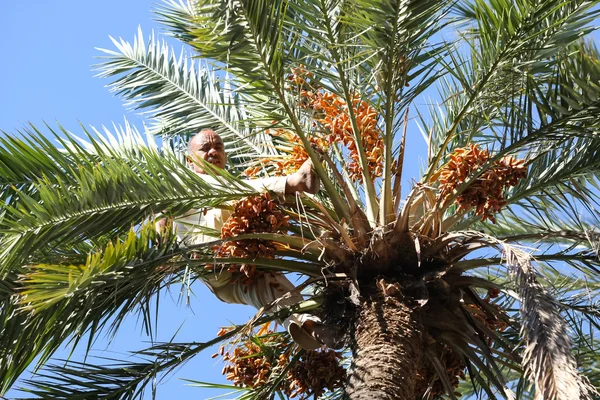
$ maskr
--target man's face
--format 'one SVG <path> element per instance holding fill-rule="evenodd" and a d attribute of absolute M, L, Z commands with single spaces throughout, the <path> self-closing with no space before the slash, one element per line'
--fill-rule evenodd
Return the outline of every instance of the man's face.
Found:
<path fill-rule="evenodd" d="M 227 159 L 223 142 L 219 135 L 212 131 L 205 131 L 193 137 L 190 144 L 191 158 L 188 158 L 188 162 L 197 173 L 205 173 L 201 165 L 193 162 L 194 159 L 202 159 L 220 168 L 224 169 Z"/>

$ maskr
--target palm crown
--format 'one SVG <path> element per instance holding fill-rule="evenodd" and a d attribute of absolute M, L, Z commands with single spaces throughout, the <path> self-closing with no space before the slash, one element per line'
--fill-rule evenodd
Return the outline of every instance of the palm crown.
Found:
<path fill-rule="evenodd" d="M 105 50 L 100 75 L 112 78 L 111 88 L 152 120 L 144 138 L 130 125 L 113 134 L 88 131 L 86 140 L 49 128 L 61 145 L 56 146 L 34 127 L 18 139 L 7 135 L 1 139 L 0 290 L 0 374 L 5 392 L 32 361 L 43 366 L 62 342 L 109 329 L 116 331 L 126 314 L 138 309 L 150 321 L 148 305 L 154 295 L 172 283 L 209 274 L 216 261 L 248 279 L 271 269 L 306 275 L 311 300 L 273 315 L 266 313 L 205 343 L 165 343 L 140 352 L 146 361 L 106 366 L 74 363 L 47 367 L 30 384 L 32 393 L 49 398 L 101 397 L 134 398 L 158 375 L 171 370 L 213 344 L 233 339 L 238 349 L 224 353 L 231 381 L 247 389 L 240 397 L 262 399 L 277 395 L 359 399 L 450 398 L 470 392 L 484 398 L 519 398 L 562 399 L 593 398 L 598 384 L 596 348 L 598 267 L 597 193 L 600 61 L 596 47 L 582 37 L 593 30 L 597 1 L 409 1 L 373 0 L 167 1 L 155 11 L 170 33 L 213 65 L 202 69 L 184 55 L 178 57 L 153 35 L 146 43 L 140 31 L 133 44 L 115 40 L 116 50 Z M 285 332 L 251 331 L 254 326 L 306 309 L 320 314 L 327 324 L 344 327 L 346 352 L 298 350 Z M 224 138 L 232 165 L 229 171 L 210 170 L 220 185 L 210 186 L 181 164 L 181 147 L 188 136 L 210 126 Z M 215 241 L 186 247 L 168 230 L 156 232 L 152 222 L 159 216 L 174 216 L 205 207 L 231 208 L 233 216 L 221 232 L 207 231 Z M 245 185 L 243 179 L 291 173 L 310 157 L 323 186 L 316 196 L 301 195 L 278 204 Z M 402 191 L 405 147 L 418 125 L 427 143 L 426 165 L 419 181 Z M 415 100 L 436 87 L 441 104 L 423 109 L 416 108 Z M 319 380 L 319 368 L 330 368 L 332 375 Z M 349 359 L 347 372 L 338 367 L 340 358 Z"/>

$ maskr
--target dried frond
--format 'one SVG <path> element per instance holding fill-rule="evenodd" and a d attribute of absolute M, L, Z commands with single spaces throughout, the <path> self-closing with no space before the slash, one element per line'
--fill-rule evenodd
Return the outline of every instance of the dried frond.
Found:
<path fill-rule="evenodd" d="M 523 355 L 523 362 L 527 377 L 536 384 L 536 399 L 553 400 L 592 399 L 590 394 L 593 389 L 578 373 L 576 360 L 571 353 L 572 342 L 569 336 L 567 323 L 561 315 L 556 303 L 537 280 L 535 270 L 531 264 L 532 255 L 522 250 L 503 243 L 504 255 L 507 264 L 513 268 L 518 282 L 523 325 L 521 334 L 525 341 L 525 349 Z"/>
<path fill-rule="evenodd" d="M 532 264 L 532 255 L 523 249 L 506 243 L 488 235 L 473 232 L 493 246 L 502 250 L 506 264 L 511 267 L 518 285 L 522 325 L 521 334 L 525 342 L 525 347 L 522 360 L 526 375 L 536 386 L 536 399 L 553 400 L 592 399 L 591 393 L 595 391 L 578 372 L 576 360 L 571 353 L 572 342 L 569 336 L 567 323 L 561 315 L 556 302 L 537 280 L 536 271 Z"/>

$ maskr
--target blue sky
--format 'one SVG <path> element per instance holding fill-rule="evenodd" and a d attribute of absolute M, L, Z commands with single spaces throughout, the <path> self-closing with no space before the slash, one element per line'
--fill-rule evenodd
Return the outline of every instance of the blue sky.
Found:
<path fill-rule="evenodd" d="M 140 0 L 90 2 L 69 0 L 51 1 L 26 1 L 5 0 L 0 2 L 0 92 L 0 130 L 12 135 L 31 122 L 46 132 L 44 121 L 54 128 L 59 123 L 72 132 L 82 134 L 79 124 L 100 128 L 103 124 L 110 127 L 113 121 L 122 124 L 124 116 L 142 129 L 141 119 L 123 107 L 121 99 L 114 96 L 104 87 L 109 81 L 94 77 L 91 66 L 98 61 L 93 58 L 102 54 L 94 47 L 114 49 L 108 35 L 132 41 L 140 24 L 146 37 L 155 29 L 158 33 L 161 29 L 152 19 L 152 1 Z M 254 309 L 247 306 L 228 305 L 217 301 L 203 284 L 196 284 L 190 306 L 178 305 L 179 287 L 173 287 L 170 293 L 163 292 L 160 301 L 157 341 L 168 341 L 177 333 L 175 341 L 205 341 L 214 337 L 220 326 L 244 322 L 254 314 Z M 207 351 L 193 360 L 158 387 L 157 399 L 201 399 L 224 393 L 188 387 L 178 377 L 206 381 L 223 381 L 221 374 L 222 364 L 210 358 L 212 351 Z M 144 334 L 141 322 L 133 315 L 121 329 L 113 342 L 104 337 L 96 343 L 91 355 L 112 358 L 124 358 L 128 350 L 138 350 L 149 346 L 150 338 Z M 76 349 L 73 359 L 81 359 L 84 349 Z M 70 353 L 65 349 L 57 354 L 64 359 Z M 8 399 L 23 394 L 11 390 Z"/>
<path fill-rule="evenodd" d="M 57 121 L 75 130 L 79 121 L 85 124 L 99 125 L 115 120 L 120 122 L 125 111 L 119 99 L 110 94 L 104 87 L 107 82 L 94 77 L 90 67 L 95 62 L 94 57 L 100 54 L 94 47 L 111 47 L 109 36 L 131 38 L 140 24 L 148 31 L 157 27 L 149 10 L 152 3 L 148 1 L 134 0 L 123 2 L 112 0 L 100 2 L 80 2 L 63 0 L 54 2 L 36 1 L 32 2 L 3 1 L 0 7 L 0 49 L 3 61 L 0 66 L 0 89 L 3 94 L 0 128 L 9 132 L 21 127 L 29 121 L 39 125 L 44 120 L 50 123 Z"/>

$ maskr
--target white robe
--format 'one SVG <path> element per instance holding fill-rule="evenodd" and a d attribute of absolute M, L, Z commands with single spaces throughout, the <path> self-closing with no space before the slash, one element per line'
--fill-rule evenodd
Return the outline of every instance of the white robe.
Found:
<path fill-rule="evenodd" d="M 211 275 L 203 280 L 218 299 L 227 303 L 253 305 L 257 310 L 267 306 L 266 312 L 273 313 L 278 311 L 287 306 L 302 302 L 303 297 L 291 282 L 281 273 L 266 273 L 262 276 L 254 278 L 253 284 L 246 285 L 238 281 L 232 283 L 232 274 L 225 267 L 221 268 L 217 265 Z M 223 225 L 230 215 L 230 211 L 215 208 L 202 210 L 192 209 L 182 217 L 174 220 L 174 227 L 180 240 L 189 245 L 205 243 L 217 239 L 202 232 L 197 228 L 211 228 L 220 232 Z M 320 322 L 318 318 L 308 314 L 292 314 L 283 321 L 283 325 L 292 335 L 295 341 L 306 349 L 317 348 L 320 344 L 311 335 L 301 329 L 304 322 L 308 320 Z M 281 197 L 285 196 L 286 177 L 275 177 L 271 178 L 250 180 L 244 181 L 259 192 L 268 190 Z M 215 179 L 207 175 L 199 175 L 209 183 L 218 186 L 219 182 Z"/>

